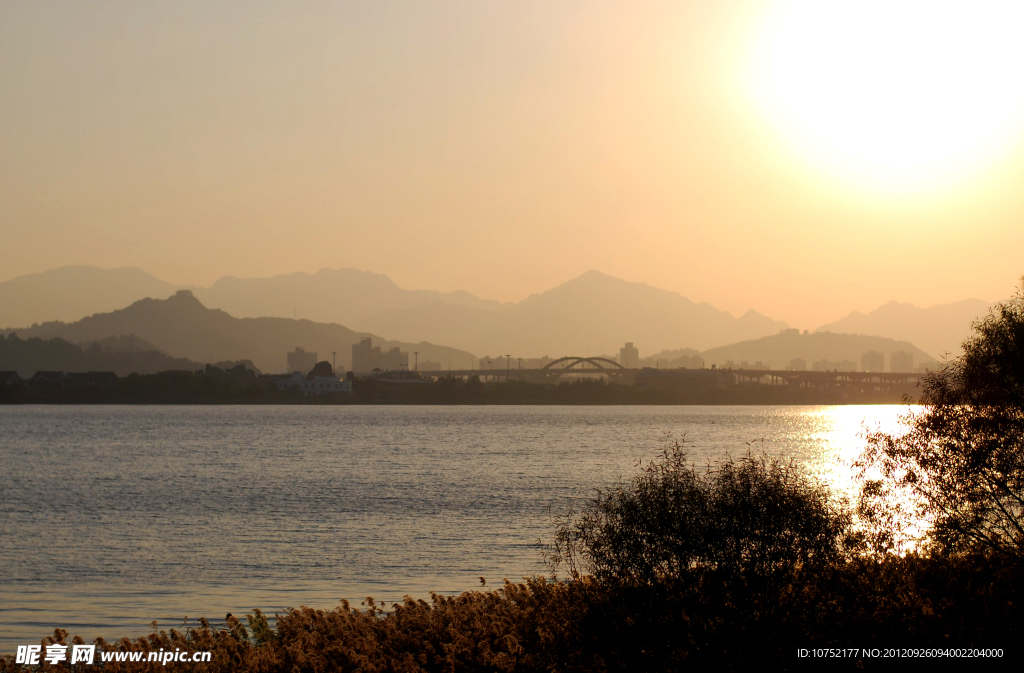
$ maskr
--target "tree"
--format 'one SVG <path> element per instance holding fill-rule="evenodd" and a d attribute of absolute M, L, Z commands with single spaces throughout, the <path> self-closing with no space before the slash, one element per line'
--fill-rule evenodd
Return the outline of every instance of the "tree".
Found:
<path fill-rule="evenodd" d="M 598 582 L 640 585 L 687 579 L 709 572 L 748 579 L 770 579 L 812 565 L 840 560 L 854 539 L 849 535 L 850 516 L 834 507 L 825 488 L 802 474 L 797 468 L 766 457 L 746 456 L 737 461 L 728 458 L 714 468 L 700 469 L 687 463 L 684 448 L 678 443 L 666 450 L 659 460 L 649 464 L 629 484 L 600 492 L 577 513 L 571 513 L 557 524 L 551 560 L 554 571 L 563 566 L 574 579 L 591 574 Z"/>
<path fill-rule="evenodd" d="M 922 381 L 924 411 L 905 418 L 910 430 L 902 436 L 879 432 L 868 436 L 868 447 L 861 465 L 864 475 L 876 470 L 875 478 L 865 478 L 860 511 L 875 524 L 877 542 L 888 549 L 899 546 L 898 538 L 914 521 L 927 523 L 927 541 L 945 552 L 987 551 L 1017 558 L 1024 556 L 1024 283 L 1014 298 L 993 308 L 988 316 L 973 324 L 974 335 L 963 343 L 963 355 Z"/>
<path fill-rule="evenodd" d="M 334 372 L 331 363 L 328 361 L 322 361 L 317 363 L 311 371 L 307 375 L 307 379 L 312 380 L 317 377 L 334 377 Z"/>

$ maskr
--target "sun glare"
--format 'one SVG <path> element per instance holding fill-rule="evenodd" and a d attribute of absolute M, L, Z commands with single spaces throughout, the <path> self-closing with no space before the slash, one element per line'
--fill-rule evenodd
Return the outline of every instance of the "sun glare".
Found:
<path fill-rule="evenodd" d="M 988 1 L 954 2 L 907 0 L 864 0 L 836 2 L 824 0 L 797 0 L 785 4 L 772 22 L 756 52 L 755 85 L 761 105 L 791 139 L 843 170 L 858 172 L 881 180 L 926 181 L 964 173 L 995 157 L 1020 134 L 1024 104 L 1024 3 Z"/>

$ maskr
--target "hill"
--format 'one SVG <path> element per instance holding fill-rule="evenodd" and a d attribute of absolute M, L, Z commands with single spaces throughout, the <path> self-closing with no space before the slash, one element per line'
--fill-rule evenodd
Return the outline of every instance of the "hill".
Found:
<path fill-rule="evenodd" d="M 960 343 L 970 335 L 972 322 L 986 315 L 992 303 L 977 299 L 968 299 L 959 302 L 937 305 L 927 308 L 920 308 L 908 303 L 890 302 L 866 314 L 856 311 L 837 321 L 819 327 L 816 332 L 836 332 L 850 334 L 864 334 L 909 340 L 937 358 L 947 353 L 954 357 L 961 353 Z"/>
<path fill-rule="evenodd" d="M 415 334 L 427 339 L 451 344 L 480 353 L 509 353 L 533 356 L 615 352 L 625 342 L 632 341 L 644 352 L 680 347 L 705 348 L 774 333 L 786 327 L 785 323 L 772 320 L 752 310 L 737 318 L 706 303 L 696 303 L 677 293 L 615 278 L 597 271 L 591 271 L 543 293 L 533 295 L 518 303 L 481 308 L 470 305 L 437 304 L 385 310 L 361 322 L 362 328 L 406 338 Z"/>
<path fill-rule="evenodd" d="M 109 270 L 86 266 L 70 266 L 24 276 L 0 283 L 0 327 L 21 328 L 47 321 L 73 321 L 95 313 L 113 311 L 144 297 L 167 296 L 180 289 L 137 268 L 122 268 Z"/>
<path fill-rule="evenodd" d="M 438 304 L 468 305 L 478 308 L 494 308 L 502 305 L 497 302 L 480 299 L 467 292 L 458 291 L 446 293 L 428 290 L 404 290 L 384 275 L 355 269 L 322 269 L 314 274 L 298 273 L 261 278 L 242 279 L 228 276 L 218 280 L 209 288 L 173 285 L 136 268 L 106 269 L 75 265 L 24 276 L 0 283 L 0 327 L 21 328 L 44 322 L 72 322 L 96 313 L 111 312 L 144 298 L 166 297 L 181 289 L 189 289 L 205 306 L 221 309 L 236 317 L 300 317 L 313 321 L 353 324 L 386 309 Z"/>
<path fill-rule="evenodd" d="M 283 318 L 235 318 L 223 310 L 206 308 L 189 290 L 181 290 L 167 299 L 142 299 L 123 309 L 94 315 L 72 323 L 52 322 L 17 331 L 20 337 L 60 338 L 77 343 L 102 340 L 114 335 L 132 334 L 152 344 L 163 352 L 198 362 L 213 362 L 248 359 L 264 372 L 274 373 L 286 370 L 286 353 L 299 346 L 318 353 L 321 360 L 330 360 L 332 351 L 336 351 L 338 367 L 342 371 L 351 365 L 351 346 L 362 338 L 371 337 L 376 345 L 386 348 L 397 346 L 409 352 L 418 351 L 420 361 L 432 360 L 453 368 L 468 367 L 476 360 L 471 353 L 427 343 L 407 343 L 384 340 L 371 334 L 356 332 L 341 325 Z"/>
<path fill-rule="evenodd" d="M 242 279 L 224 276 L 207 289 L 199 288 L 192 290 L 206 306 L 220 308 L 237 317 L 299 317 L 315 321 L 356 325 L 385 309 L 406 309 L 418 306 L 448 305 L 487 309 L 499 308 L 501 303 L 481 299 L 467 292 L 460 291 L 445 293 L 429 290 L 404 290 L 385 275 L 356 269 L 322 269 L 314 274 L 300 272 L 263 278 Z"/>
<path fill-rule="evenodd" d="M 814 362 L 825 360 L 832 362 L 847 360 L 860 365 L 862 356 L 867 351 L 876 351 L 885 354 L 885 366 L 888 371 L 893 352 L 901 351 L 912 354 L 914 366 L 935 361 L 932 357 L 909 342 L 880 337 L 826 332 L 803 333 L 791 328 L 772 336 L 737 343 L 707 350 L 702 353 L 706 366 L 716 365 L 723 368 L 731 360 L 736 367 L 745 360 L 749 366 L 758 361 L 768 364 L 773 369 L 786 369 L 792 359 L 803 359 L 806 363 L 806 369 L 811 369 Z"/>
<path fill-rule="evenodd" d="M 751 310 L 737 318 L 706 303 L 697 303 L 677 293 L 591 271 L 561 285 L 517 303 L 503 303 L 481 299 L 469 293 L 402 289 L 384 275 L 353 269 L 323 269 L 314 274 L 299 273 L 254 279 L 222 278 L 208 288 L 190 288 L 194 296 L 206 307 L 218 308 L 237 318 L 278 317 L 342 324 L 358 330 L 387 335 L 407 343 L 420 342 L 443 343 L 480 354 L 512 353 L 526 357 L 615 351 L 628 340 L 636 343 L 643 353 L 685 347 L 703 349 L 778 332 L 787 326 Z M 71 267 L 0 282 L 0 312 L 6 325 L 23 331 L 26 325 L 56 320 L 71 322 L 96 313 L 111 312 L 143 298 L 168 296 L 178 289 L 137 269 L 106 270 L 84 267 Z"/>
<path fill-rule="evenodd" d="M 205 364 L 182 358 L 175 358 L 155 350 L 117 351 L 103 348 L 97 344 L 85 349 L 59 338 L 49 339 L 32 338 L 23 340 L 15 334 L 0 338 L 0 370 L 16 371 L 25 379 L 38 371 L 105 372 L 111 371 L 120 376 L 126 376 L 132 373 L 149 374 L 170 370 L 183 370 L 194 371 L 204 368 Z M 232 362 L 222 362 L 215 365 L 228 369 L 238 363 Z"/>

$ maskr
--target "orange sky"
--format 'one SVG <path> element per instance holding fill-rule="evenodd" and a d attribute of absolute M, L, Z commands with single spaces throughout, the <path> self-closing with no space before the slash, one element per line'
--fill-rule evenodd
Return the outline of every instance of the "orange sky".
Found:
<path fill-rule="evenodd" d="M 994 66 L 969 61 L 962 73 L 931 72 L 940 95 L 920 114 L 902 94 L 931 62 L 953 69 L 961 55 L 935 53 L 893 81 L 897 96 L 875 99 L 845 82 L 878 46 L 878 38 L 843 32 L 846 21 L 794 23 L 803 34 L 822 36 L 814 50 L 840 43 L 850 68 L 783 74 L 813 112 L 822 98 L 852 91 L 861 107 L 848 119 L 832 111 L 852 109 L 841 99 L 823 120 L 855 140 L 838 149 L 806 131 L 816 120 L 766 108 L 767 64 L 782 63 L 767 46 L 790 4 L 767 2 L 470 1 L 466 2 L 41 2 L 0 4 L 0 246 L 6 253 L 1 280 L 65 265 L 137 266 L 171 282 L 206 285 L 222 275 L 256 276 L 350 266 L 385 273 L 405 288 L 464 289 L 486 298 L 515 301 L 592 269 L 669 289 L 738 314 L 751 307 L 805 329 L 895 299 L 924 306 L 972 297 L 995 300 L 1009 296 L 1024 270 L 1024 149 L 1015 97 L 999 129 L 974 135 L 969 111 L 948 119 L 937 114 L 986 91 L 958 91 L 963 82 L 981 82 L 995 91 L 1024 94 L 1024 70 L 1014 52 Z M 913 155 L 895 168 L 852 157 L 859 145 L 896 146 L 930 114 L 940 121 L 933 138 L 982 137 L 977 147 L 925 164 Z M 997 13 L 975 20 L 971 40 L 998 45 L 1005 27 L 1022 28 Z M 888 20 L 878 4 L 848 3 L 868 27 Z M 969 50 L 972 42 L 942 35 L 942 43 Z M 893 39 L 917 45 L 913 27 Z M 853 128 L 867 117 L 886 128 Z M 971 12 L 972 3 L 949 3 L 951 10 Z M 798 52 L 796 62 L 818 63 Z"/>

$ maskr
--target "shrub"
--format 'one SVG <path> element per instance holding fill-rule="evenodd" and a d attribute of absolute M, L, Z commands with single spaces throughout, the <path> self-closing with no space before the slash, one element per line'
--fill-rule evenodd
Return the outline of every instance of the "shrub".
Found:
<path fill-rule="evenodd" d="M 810 566 L 833 563 L 852 551 L 857 539 L 851 534 L 849 513 L 834 506 L 825 487 L 802 474 L 795 466 L 766 457 L 745 456 L 736 462 L 730 457 L 715 467 L 700 470 L 687 462 L 684 448 L 677 443 L 664 451 L 660 459 L 647 465 L 629 484 L 600 492 L 577 513 L 571 513 L 558 522 L 550 558 L 554 572 L 563 567 L 573 579 L 588 574 L 605 583 L 649 585 L 666 580 L 683 580 L 703 572 L 766 579 Z"/>

